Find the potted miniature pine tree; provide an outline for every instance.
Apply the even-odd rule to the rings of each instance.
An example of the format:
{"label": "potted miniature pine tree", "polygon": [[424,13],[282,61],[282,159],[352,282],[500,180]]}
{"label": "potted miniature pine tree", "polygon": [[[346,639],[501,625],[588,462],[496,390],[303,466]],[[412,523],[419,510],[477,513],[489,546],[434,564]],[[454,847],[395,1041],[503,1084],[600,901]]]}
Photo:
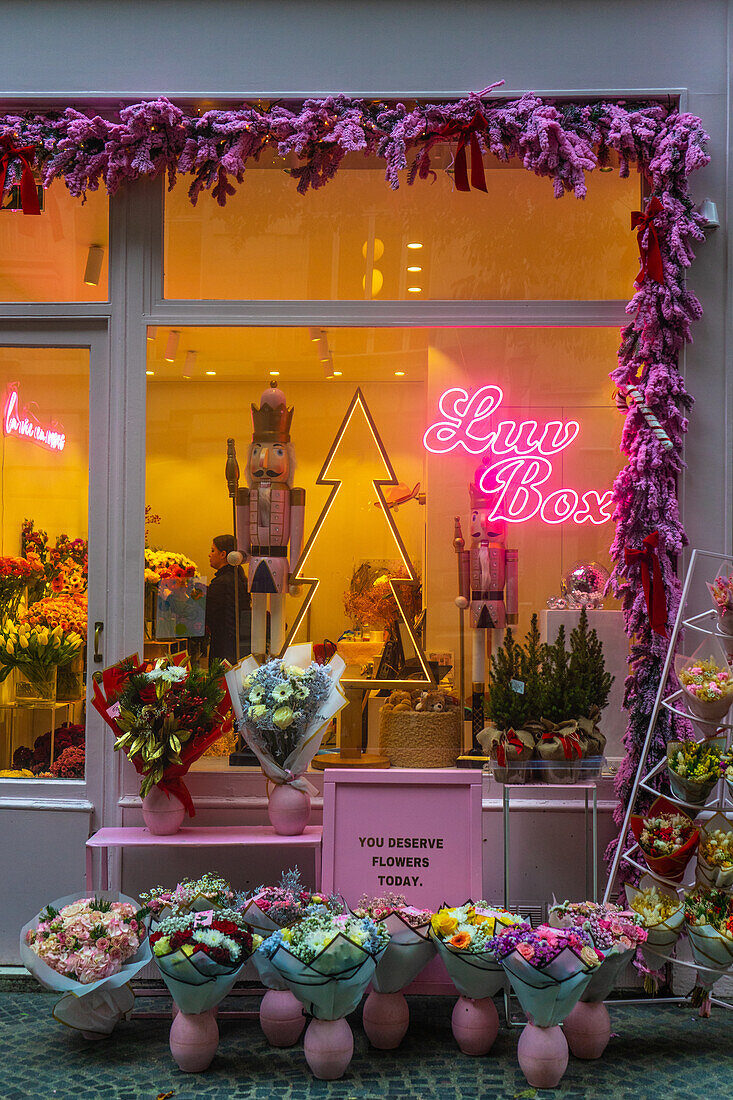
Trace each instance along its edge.
{"label": "potted miniature pine tree", "polygon": [[503,646],[492,656],[488,699],[485,711],[490,722],[479,737],[481,744],[494,763],[494,775],[500,782],[521,781],[526,778],[526,766],[534,755],[534,737],[524,726],[530,715],[530,702],[523,677],[526,669],[526,658],[521,645],[515,641],[511,629],[506,629]]}
{"label": "potted miniature pine tree", "polygon": [[588,758],[602,757],[606,741],[598,725],[599,716],[607,704],[614,677],[606,671],[602,645],[595,629],[589,627],[587,612],[583,606],[577,627],[571,632],[569,669],[571,678],[569,703],[571,716],[578,720],[578,726],[586,745],[586,754]]}
{"label": "potted miniature pine tree", "polygon": [[544,729],[537,747],[538,754],[546,763],[545,778],[552,782],[572,782],[577,776],[577,763],[582,758],[583,750],[577,727],[577,722],[569,717],[574,703],[570,667],[570,655],[567,650],[565,629],[561,623],[554,643],[545,643],[542,650],[541,685],[542,716]]}

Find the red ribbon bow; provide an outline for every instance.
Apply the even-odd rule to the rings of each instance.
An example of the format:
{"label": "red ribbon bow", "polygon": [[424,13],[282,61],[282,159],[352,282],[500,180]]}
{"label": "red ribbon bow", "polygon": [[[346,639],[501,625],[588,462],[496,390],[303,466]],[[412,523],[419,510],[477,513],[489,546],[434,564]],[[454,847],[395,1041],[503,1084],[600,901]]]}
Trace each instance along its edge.
{"label": "red ribbon bow", "polygon": [[549,730],[542,734],[542,742],[557,738],[560,743],[564,753],[565,759],[569,761],[575,754],[579,760],[582,755],[582,748],[577,734],[573,732],[568,734],[562,734]]}
{"label": "red ribbon bow", "polygon": [[9,165],[12,160],[17,158],[22,164],[22,172],[20,186],[21,208],[24,214],[40,214],[40,206],[36,184],[33,172],[33,165],[35,158],[35,148],[31,146],[16,146],[13,141],[13,137],[9,135],[0,137],[0,202],[5,192],[6,177]]}
{"label": "red ribbon bow", "polygon": [[[455,186],[458,191],[469,192],[472,187],[486,193],[487,190],[482,155],[477,133],[478,129],[486,129],[487,123],[482,113],[478,110],[470,123],[461,129],[456,153],[454,161],[454,172]],[[469,144],[471,152],[471,177],[469,186],[467,162],[467,148]]]}
{"label": "red ribbon bow", "polygon": [[663,637],[667,638],[667,601],[657,549],[659,542],[659,534],[657,529],[644,538],[642,549],[625,549],[624,554],[626,566],[639,562],[641,569],[641,577],[650,624],[653,631]]}
{"label": "red ribbon bow", "polygon": [[[654,217],[665,209],[658,196],[654,196],[649,203],[645,212],[637,211],[631,213],[631,229],[637,229],[637,238],[641,264],[640,269],[635,281],[637,285],[643,283],[647,274],[658,283],[663,283],[664,276],[662,259]],[[646,246],[644,242],[645,233],[647,241]]]}
{"label": "red ribbon bow", "polygon": [[509,744],[523,753],[526,747],[523,742],[519,739],[514,730],[510,728],[502,736],[497,746],[497,762],[500,767],[506,767],[506,745]]}

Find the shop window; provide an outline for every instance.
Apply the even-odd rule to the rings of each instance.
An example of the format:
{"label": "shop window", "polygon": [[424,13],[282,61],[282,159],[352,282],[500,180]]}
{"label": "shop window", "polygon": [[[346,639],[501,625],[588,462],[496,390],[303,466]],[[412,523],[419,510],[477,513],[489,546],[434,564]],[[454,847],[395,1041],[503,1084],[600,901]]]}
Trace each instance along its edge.
{"label": "shop window", "polygon": [[[454,663],[458,651],[457,570],[453,545],[455,516],[460,515],[467,545],[471,544],[469,486],[480,464],[506,463],[488,487],[509,484],[501,507],[515,518],[508,524],[507,545],[519,551],[519,632],[527,630],[532,613],[545,608],[548,597],[559,596],[562,576],[578,561],[596,561],[610,569],[608,549],[613,536],[609,490],[622,463],[619,445],[623,421],[614,405],[608,371],[619,338],[615,329],[412,329],[198,328],[149,330],[147,373],[147,483],[149,567],[174,560],[153,553],[184,554],[203,578],[212,579],[209,555],[213,536],[232,532],[232,509],[225,477],[227,438],[235,438],[242,486],[252,432],[251,403],[257,404],[270,379],[281,387],[294,411],[291,432],[297,459],[295,485],[306,489],[305,536],[310,536],[331,491],[316,480],[358,386],[401,486],[387,492],[393,516],[406,551],[421,579],[420,605],[426,608],[425,649]],[[349,595],[354,572],[365,563],[387,572],[400,566],[400,552],[377,501],[372,480],[388,476],[366,418],[357,410],[344,433],[327,473],[342,484],[310,553],[305,573],[321,581],[297,640],[337,640],[346,630],[369,628],[369,608],[355,611]],[[489,385],[502,390],[494,411],[472,427],[476,439],[500,433],[484,455],[472,454],[436,429],[450,409],[450,390],[463,390],[468,398]],[[159,577],[149,576],[146,653],[152,655],[187,646],[197,659],[206,655],[206,638],[171,639],[156,629],[152,611]],[[292,624],[306,594],[302,591],[286,601],[287,624]],[[457,434],[472,426],[464,417]]]}
{"label": "shop window", "polygon": [[105,301],[108,297],[108,198],[103,192],[87,192],[86,202],[71,196],[63,183],[56,182],[43,192],[43,209],[40,216],[26,215],[13,208],[13,191],[7,194],[0,210],[0,301],[15,302]]}
{"label": "shop window", "polygon": [[0,778],[84,779],[85,770],[85,652],[87,636],[87,544],[88,516],[89,359],[87,350],[43,348],[0,348],[0,392],[3,400],[0,487],[0,740]]}
{"label": "shop window", "polygon": [[248,169],[241,185],[223,208],[204,192],[194,208],[188,199],[188,181],[181,178],[165,200],[165,297],[176,299],[293,299],[352,300],[499,299],[626,299],[638,266],[635,237],[630,231],[630,212],[640,207],[639,176],[621,180],[616,172],[594,173],[588,180],[588,195],[582,202],[569,195],[554,199],[551,183],[514,164],[507,166],[487,159],[487,194],[456,192],[450,175],[439,169],[435,179],[392,191],[384,180],[383,165],[350,154],[327,186],[300,196],[282,161],[263,156],[259,164]]}

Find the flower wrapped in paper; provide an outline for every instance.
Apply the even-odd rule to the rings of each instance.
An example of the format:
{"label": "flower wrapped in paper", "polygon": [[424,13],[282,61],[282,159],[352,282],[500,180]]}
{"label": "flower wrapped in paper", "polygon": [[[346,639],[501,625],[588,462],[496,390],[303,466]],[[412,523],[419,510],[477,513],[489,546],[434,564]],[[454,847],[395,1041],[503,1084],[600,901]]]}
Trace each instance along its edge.
{"label": "flower wrapped in paper", "polygon": [[684,906],[685,925],[694,961],[698,967],[697,987],[708,992],[718,979],[733,966],[733,900],[727,891],[698,887],[685,897]]}
{"label": "flower wrapped in paper", "polygon": [[141,900],[150,914],[151,928],[155,929],[160,922],[171,917],[183,916],[188,913],[231,908],[234,902],[235,893],[229,882],[216,873],[208,872],[196,879],[185,878],[173,888],[156,886],[140,894]]}
{"label": "flower wrapped in paper", "polygon": [[316,1019],[331,1021],[342,1019],[356,1008],[389,941],[389,932],[366,917],[359,918],[347,913],[335,914],[325,906],[311,906],[306,916],[291,927],[275,931],[262,945],[261,949],[284,980],[288,987]]}
{"label": "flower wrapped in paper", "polygon": [[76,893],[58,899],[43,909],[20,930],[20,953],[22,962],[44,987],[64,994],[55,1006],[53,1014],[59,1021],[92,1037],[109,1035],[118,1021],[130,1013],[134,1004],[134,996],[128,982],[150,961],[151,953],[144,921],[144,913],[131,897],[105,892],[92,896]]}
{"label": "flower wrapped in paper", "polygon": [[150,938],[154,958],[169,991],[180,1011],[187,1015],[198,1015],[213,1009],[232,989],[246,961],[261,942],[261,938],[252,932],[238,913],[231,909],[213,910],[209,909],[170,917],[160,922]]}
{"label": "flower wrapped in paper", "polygon": [[647,942],[641,945],[642,954],[648,966],[656,970],[665,963],[675,947],[684,926],[684,906],[673,887],[658,882],[649,874],[642,876],[637,887],[626,883],[625,891],[629,908],[641,917],[647,934]]}
{"label": "flower wrapped in paper", "polygon": [[700,826],[700,838],[697,856],[696,883],[706,887],[729,891],[733,885],[733,823],[727,815],[718,812]]}
{"label": "flower wrapped in paper", "polygon": [[714,638],[699,647],[691,657],[679,655],[675,658],[675,667],[683,692],[685,703],[690,714],[703,721],[696,724],[704,736],[710,736],[712,725],[725,719],[733,700],[733,671],[729,668],[727,656],[721,645]]}
{"label": "flower wrapped in paper", "polygon": [[593,946],[589,935],[581,928],[564,929],[541,925],[532,930],[525,925],[507,931],[493,940],[491,944],[497,958],[501,960],[513,988],[528,1019],[538,1027],[549,1028],[560,1024],[574,1007],[589,983],[592,975],[602,961],[602,955]]}
{"label": "flower wrapped in paper", "polygon": [[386,994],[397,993],[410,984],[435,954],[435,947],[430,936],[431,910],[417,908],[409,905],[405,896],[388,893],[381,897],[370,898],[363,894],[354,910],[354,914],[359,917],[368,917],[378,925],[382,925],[389,935],[389,943],[378,964],[372,980],[372,987],[376,992]]}
{"label": "flower wrapped in paper", "polygon": [[630,826],[650,870],[657,875],[675,881],[681,881],[688,863],[693,856],[699,840],[699,832],[690,817],[667,799],[660,796],[654,801],[645,815],[631,815]]}
{"label": "flower wrapped in paper", "polygon": [[672,794],[682,801],[696,805],[703,805],[721,776],[720,762],[725,746],[725,738],[715,738],[699,742],[691,741],[677,741],[667,742],[667,768],[670,787]]}
{"label": "flower wrapped in paper", "polygon": [[317,794],[316,789],[304,776],[320,745],[326,725],[348,702],[339,685],[345,667],[343,660],[336,654],[324,666],[313,661],[312,647],[309,643],[289,647],[282,657],[261,664],[250,655],[225,674],[238,727],[258,759],[266,778],[278,785],[288,784],[309,795]]}
{"label": "flower wrapped in paper", "polygon": [[613,903],[600,904],[590,901],[574,903],[566,901],[561,903],[555,903],[550,910],[549,923],[552,927],[581,928],[590,936],[593,946],[603,956],[603,960],[593,973],[579,1000],[589,1003],[600,1003],[610,995],[626,965],[631,962],[637,947],[646,942],[647,936],[642,917],[633,911],[625,910]]}
{"label": "flower wrapped in paper", "polygon": [[733,632],[733,566],[722,566],[713,582],[707,586],[718,614],[718,623],[721,633],[731,636]]}
{"label": "flower wrapped in paper", "polygon": [[93,704],[116,736],[115,751],[122,750],[142,777],[140,795],[144,798],[154,786],[179,799],[191,817],[196,811],[183,779],[191,766],[221,734],[230,704],[223,682],[224,664],[218,660],[212,661],[208,670],[191,667],[186,653],[172,659],[160,658],[151,665],[140,664],[137,654],[95,675]]}
{"label": "flower wrapped in paper", "polygon": [[528,928],[521,917],[482,901],[474,903],[469,900],[464,905],[452,908],[444,906],[432,917],[430,936],[460,995],[474,1000],[494,996],[504,985],[504,974],[494,946],[506,932],[520,928]]}

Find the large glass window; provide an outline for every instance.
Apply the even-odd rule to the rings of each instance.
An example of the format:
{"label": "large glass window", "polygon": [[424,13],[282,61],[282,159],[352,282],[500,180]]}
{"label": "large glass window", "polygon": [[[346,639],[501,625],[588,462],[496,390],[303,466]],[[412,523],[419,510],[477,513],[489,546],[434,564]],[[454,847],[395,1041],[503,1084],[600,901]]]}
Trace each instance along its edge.
{"label": "large glass window", "polygon": [[89,353],[80,349],[0,347],[0,394],[3,400],[0,481],[0,777],[11,778],[84,779],[85,770],[85,656],[87,636],[87,556],[89,447]]}
{"label": "large glass window", "polygon": [[181,179],[165,199],[165,297],[177,299],[362,299],[389,300],[454,299],[619,299],[627,297],[638,262],[634,235],[630,231],[630,212],[640,206],[638,175],[622,180],[616,172],[594,173],[588,180],[588,197],[579,202],[571,194],[555,200],[550,181],[536,177],[518,164],[504,165],[487,157],[487,194],[457,192],[444,168],[450,163],[450,152],[437,150],[437,177],[392,191],[384,180],[384,166],[357,155],[348,155],[331,183],[301,197],[282,160],[265,156],[245,173],[245,179],[223,209],[205,192],[194,209],[187,196],[188,182]]}

